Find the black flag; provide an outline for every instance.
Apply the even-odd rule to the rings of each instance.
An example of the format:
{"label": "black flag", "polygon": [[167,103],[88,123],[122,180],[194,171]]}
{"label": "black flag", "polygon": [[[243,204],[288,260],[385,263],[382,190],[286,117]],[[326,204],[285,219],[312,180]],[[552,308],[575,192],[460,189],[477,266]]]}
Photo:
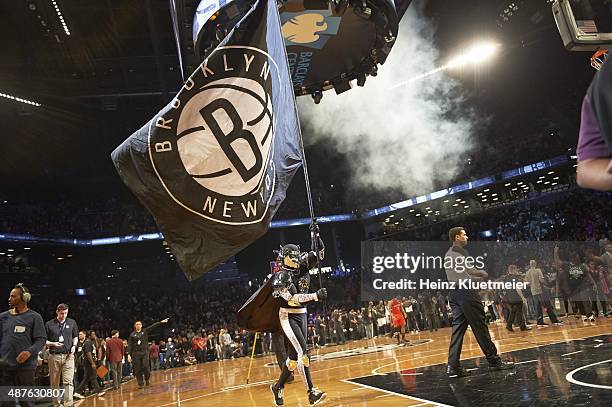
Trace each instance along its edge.
{"label": "black flag", "polygon": [[113,162],[122,179],[151,213],[187,277],[191,280],[200,276],[239,251],[266,232],[273,216],[285,197],[287,187],[301,162],[299,125],[283,39],[275,0],[258,0],[225,39],[192,74],[174,99],[143,127],[128,138],[112,154]]}

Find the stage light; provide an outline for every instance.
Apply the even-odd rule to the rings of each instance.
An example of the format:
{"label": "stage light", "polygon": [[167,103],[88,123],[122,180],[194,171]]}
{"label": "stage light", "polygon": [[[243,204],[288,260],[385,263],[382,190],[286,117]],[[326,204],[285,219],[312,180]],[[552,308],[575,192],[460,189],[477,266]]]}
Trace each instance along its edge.
{"label": "stage light", "polygon": [[62,14],[56,1],[57,0],[51,0],[55,9],[57,15],[64,30],[66,34],[66,35],[70,36],[71,34]]}
{"label": "stage light", "polygon": [[499,45],[494,43],[480,43],[472,46],[462,53],[451,59],[447,66],[450,68],[455,68],[464,66],[470,64],[480,64],[491,58],[497,51]]}
{"label": "stage light", "polygon": [[0,92],[0,97],[3,97],[7,99],[14,100],[18,102],[35,106],[39,107],[42,104],[21,98],[8,94]]}

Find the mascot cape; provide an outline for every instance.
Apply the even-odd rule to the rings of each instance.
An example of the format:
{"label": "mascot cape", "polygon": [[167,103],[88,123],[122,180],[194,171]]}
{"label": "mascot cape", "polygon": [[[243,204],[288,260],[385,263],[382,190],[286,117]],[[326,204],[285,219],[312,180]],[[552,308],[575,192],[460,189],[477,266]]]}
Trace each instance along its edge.
{"label": "mascot cape", "polygon": [[280,324],[278,316],[280,305],[278,300],[272,297],[272,274],[270,274],[259,289],[248,299],[238,312],[237,322],[240,327],[252,332],[275,332],[280,331]]}

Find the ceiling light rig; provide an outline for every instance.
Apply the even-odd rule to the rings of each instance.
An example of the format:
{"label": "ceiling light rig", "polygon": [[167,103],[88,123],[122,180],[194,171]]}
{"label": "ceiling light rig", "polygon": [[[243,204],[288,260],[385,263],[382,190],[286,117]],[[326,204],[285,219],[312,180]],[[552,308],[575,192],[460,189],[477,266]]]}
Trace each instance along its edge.
{"label": "ceiling light rig", "polygon": [[57,15],[61,24],[66,35],[70,36],[71,34],[69,29],[67,25],[56,1],[57,0],[51,0]]}
{"label": "ceiling light rig", "polygon": [[8,94],[0,92],[0,97],[6,98],[7,99],[16,101],[21,103],[28,104],[33,106],[40,107],[41,105],[42,104],[36,102],[21,98]]}

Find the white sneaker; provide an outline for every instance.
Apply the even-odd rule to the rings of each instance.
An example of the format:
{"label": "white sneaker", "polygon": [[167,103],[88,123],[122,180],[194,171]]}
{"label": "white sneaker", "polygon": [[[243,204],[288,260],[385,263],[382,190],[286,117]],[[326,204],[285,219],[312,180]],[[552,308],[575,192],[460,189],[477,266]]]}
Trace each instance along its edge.
{"label": "white sneaker", "polygon": [[74,394],[73,392],[73,398],[80,399],[84,399],[85,397],[79,393],[75,392]]}
{"label": "white sneaker", "polygon": [[596,321],[595,320],[594,316],[590,316],[589,320],[592,322]]}

